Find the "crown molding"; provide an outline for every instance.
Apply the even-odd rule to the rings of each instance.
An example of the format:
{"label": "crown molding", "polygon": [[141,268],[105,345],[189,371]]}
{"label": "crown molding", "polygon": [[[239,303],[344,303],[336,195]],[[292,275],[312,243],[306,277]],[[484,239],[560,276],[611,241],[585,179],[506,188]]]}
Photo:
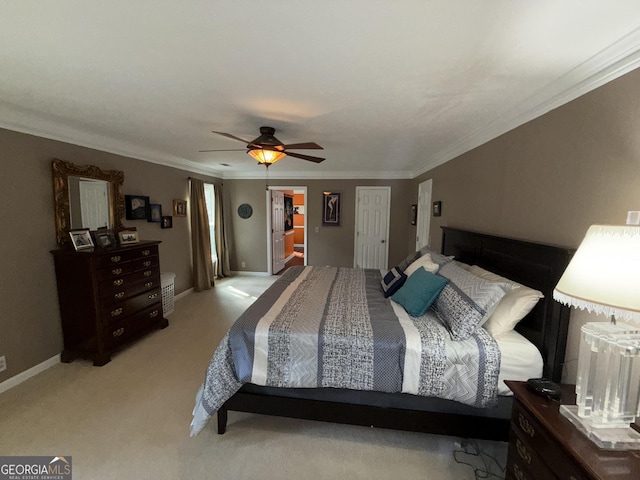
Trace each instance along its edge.
{"label": "crown molding", "polygon": [[0,127],[5,129],[84,147],[174,168],[200,174],[222,178],[222,172],[216,169],[204,167],[197,163],[183,158],[172,156],[136,145],[61,124],[21,110],[10,105],[0,103]]}
{"label": "crown molding", "polygon": [[531,96],[516,107],[493,121],[475,130],[455,143],[435,154],[431,160],[412,172],[412,179],[471,150],[511,130],[545,114],[631,71],[640,66],[640,27],[618,41],[569,71]]}
{"label": "crown molding", "polygon": [[[269,170],[269,182],[282,179],[285,180],[299,180],[333,179],[382,180],[411,179],[411,172],[402,171],[380,172],[365,171],[343,172],[336,171],[330,172],[289,171],[282,173],[274,173],[273,170]],[[265,180],[266,174],[263,170],[262,173],[252,172],[228,172],[223,175],[222,179],[256,179]]]}

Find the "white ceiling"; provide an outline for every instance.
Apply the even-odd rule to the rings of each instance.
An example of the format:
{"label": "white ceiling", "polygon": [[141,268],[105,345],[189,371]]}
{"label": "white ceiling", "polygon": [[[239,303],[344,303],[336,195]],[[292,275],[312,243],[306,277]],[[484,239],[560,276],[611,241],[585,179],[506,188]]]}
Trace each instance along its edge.
{"label": "white ceiling", "polygon": [[210,132],[217,129],[250,140],[258,136],[260,125],[275,126],[277,137],[285,143],[317,142],[326,150],[298,152],[327,157],[321,165],[289,157],[270,167],[270,176],[282,178],[411,178],[635,68],[640,62],[640,1],[538,0],[433,1],[423,0],[272,0],[268,1],[160,0],[3,0],[0,17],[0,126],[11,129],[226,178],[262,178],[265,170],[244,152],[201,153],[197,150],[243,148],[243,144]]}

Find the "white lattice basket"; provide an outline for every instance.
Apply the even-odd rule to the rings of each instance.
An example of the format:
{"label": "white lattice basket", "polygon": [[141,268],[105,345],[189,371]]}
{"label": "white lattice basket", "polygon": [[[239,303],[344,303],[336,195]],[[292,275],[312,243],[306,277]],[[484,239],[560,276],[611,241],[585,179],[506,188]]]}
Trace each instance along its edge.
{"label": "white lattice basket", "polygon": [[162,272],[161,275],[162,302],[163,308],[163,312],[165,317],[170,315],[174,309],[174,285],[175,273],[169,272]]}

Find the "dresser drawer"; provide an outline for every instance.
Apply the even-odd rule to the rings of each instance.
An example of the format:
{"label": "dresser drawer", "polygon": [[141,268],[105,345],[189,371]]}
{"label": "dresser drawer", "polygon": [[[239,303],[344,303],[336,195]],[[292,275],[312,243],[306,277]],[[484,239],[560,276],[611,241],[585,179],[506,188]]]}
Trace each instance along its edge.
{"label": "dresser drawer", "polygon": [[138,271],[152,268],[153,267],[157,267],[159,264],[159,259],[156,255],[133,260],[132,265],[132,271]]}
{"label": "dresser drawer", "polygon": [[[515,401],[512,416],[512,430],[515,435],[515,440],[520,440],[520,444],[538,453],[546,465],[552,465],[554,473],[561,479],[582,480],[590,480],[581,471],[559,445],[529,413],[522,405],[519,401]],[[517,444],[510,445],[509,455],[511,458],[511,449],[515,448],[517,452]]]}
{"label": "dresser drawer", "polygon": [[147,291],[160,287],[160,282],[158,274],[146,277],[139,272],[101,283],[100,293],[101,301],[106,305],[110,305],[140,294]]}
{"label": "dresser drawer", "polygon": [[106,268],[100,269],[98,272],[98,277],[99,281],[100,281],[118,278],[128,274],[132,272],[132,267],[131,262],[126,262],[117,265],[113,265]]}
{"label": "dresser drawer", "polygon": [[131,251],[131,259],[140,259],[152,256],[158,256],[158,248],[156,244],[152,246],[147,246],[139,248],[133,249]]}
{"label": "dresser drawer", "polygon": [[134,258],[136,258],[135,252],[126,250],[119,250],[121,251],[116,251],[102,255],[97,259],[98,269],[106,268],[111,267],[122,264],[128,262]]}
{"label": "dresser drawer", "polygon": [[107,327],[105,334],[105,339],[110,349],[116,347],[124,343],[137,336],[142,332],[147,330],[152,325],[158,322],[162,317],[162,303],[156,303],[128,318]]}
{"label": "dresser drawer", "polygon": [[510,432],[509,449],[507,463],[507,469],[519,480],[534,480],[539,479],[552,480],[557,478],[551,471],[543,459],[541,459],[526,438],[521,437],[519,433],[512,428]]}
{"label": "dresser drawer", "polygon": [[104,324],[110,325],[134,314],[141,310],[161,301],[161,288],[156,288],[134,296],[120,302],[104,305],[102,309],[102,319]]}

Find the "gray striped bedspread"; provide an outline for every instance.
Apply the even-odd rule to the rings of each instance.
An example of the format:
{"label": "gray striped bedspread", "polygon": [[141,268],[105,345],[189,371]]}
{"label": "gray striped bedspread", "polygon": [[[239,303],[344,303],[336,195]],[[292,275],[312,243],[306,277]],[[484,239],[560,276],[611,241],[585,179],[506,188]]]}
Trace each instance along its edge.
{"label": "gray striped bedspread", "polygon": [[404,393],[449,399],[478,407],[493,406],[497,400],[497,382],[500,364],[500,351],[494,339],[482,327],[466,341],[453,341],[445,327],[431,310],[421,317],[410,317],[400,305],[383,296],[380,284],[381,274],[378,270],[325,267],[293,267],[286,271],[233,325],[216,350],[205,375],[205,379],[197,394],[191,427],[192,436],[202,430],[211,416],[245,383],[286,388],[317,388],[322,387]]}

